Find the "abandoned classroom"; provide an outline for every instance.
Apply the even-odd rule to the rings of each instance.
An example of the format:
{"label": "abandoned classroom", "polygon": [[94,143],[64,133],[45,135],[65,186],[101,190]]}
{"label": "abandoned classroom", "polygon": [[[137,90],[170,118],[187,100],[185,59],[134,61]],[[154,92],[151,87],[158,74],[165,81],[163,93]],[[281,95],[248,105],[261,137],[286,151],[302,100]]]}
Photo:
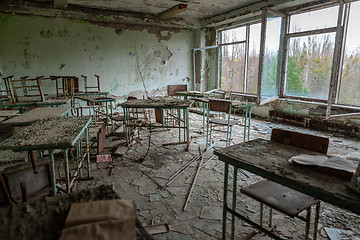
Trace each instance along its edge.
{"label": "abandoned classroom", "polygon": [[360,39],[357,25],[360,21],[360,1],[270,0],[266,1],[204,0],[107,1],[93,0],[1,0],[0,8],[0,239],[296,239],[360,239]]}

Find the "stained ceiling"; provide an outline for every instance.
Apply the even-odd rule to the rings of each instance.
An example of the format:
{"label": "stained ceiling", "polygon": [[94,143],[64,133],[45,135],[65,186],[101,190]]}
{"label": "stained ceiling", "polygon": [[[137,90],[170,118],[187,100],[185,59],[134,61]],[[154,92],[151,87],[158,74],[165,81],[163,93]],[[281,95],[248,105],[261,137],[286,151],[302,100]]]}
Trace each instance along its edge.
{"label": "stained ceiling", "polygon": [[[0,11],[6,13],[25,14],[62,17],[86,20],[96,22],[120,23],[125,24],[158,26],[176,28],[187,28],[216,27],[256,15],[259,15],[259,11],[264,7],[271,7],[276,10],[282,11],[306,4],[311,4],[316,3],[312,0],[269,0],[265,1],[249,0],[146,0],[48,0],[37,0],[33,1],[13,0],[1,0]],[[179,4],[187,4],[186,10],[179,13],[166,19],[159,19],[159,14]],[[322,3],[328,1],[321,1]]]}

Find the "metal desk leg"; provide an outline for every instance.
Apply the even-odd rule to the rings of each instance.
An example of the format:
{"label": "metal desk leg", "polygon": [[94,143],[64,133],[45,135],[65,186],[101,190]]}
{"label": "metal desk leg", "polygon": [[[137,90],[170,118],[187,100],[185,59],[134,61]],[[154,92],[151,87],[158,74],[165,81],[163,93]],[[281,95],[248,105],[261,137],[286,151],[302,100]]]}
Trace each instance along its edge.
{"label": "metal desk leg", "polygon": [[[236,167],[234,167],[234,172],[233,185],[233,189],[232,206],[232,210],[235,211],[236,211],[236,206],[237,188],[237,176],[238,168]],[[234,239],[235,231],[235,215],[232,215],[231,226],[231,239]]]}
{"label": "metal desk leg", "polygon": [[207,103],[204,102],[202,103],[203,107],[203,129],[202,133],[205,134],[205,117],[206,111],[205,104]]}
{"label": "metal desk leg", "polygon": [[105,106],[106,110],[105,109],[106,115],[106,122],[107,120],[106,126],[107,124],[106,129],[106,133],[108,136],[109,132],[109,123],[108,108],[108,102],[105,102]]}
{"label": "metal desk leg", "polygon": [[186,120],[185,118],[186,122],[185,121],[186,129],[186,134],[187,146],[187,150],[190,146],[190,142],[189,129],[189,109],[187,108],[185,109],[186,113]]}
{"label": "metal desk leg", "polygon": [[210,114],[209,109],[209,105],[207,102],[206,106],[206,110],[207,114],[206,112],[207,118],[207,128],[206,143],[206,150],[208,149],[208,145],[210,146],[211,144],[211,138],[210,140],[210,144],[208,144],[209,133],[209,120],[210,116],[209,116]]}
{"label": "metal desk leg", "polygon": [[222,239],[225,240],[226,238],[226,221],[227,205],[227,201],[228,183],[228,173],[229,167],[228,163],[225,163],[224,178],[224,184],[223,201],[223,210],[222,227]]}
{"label": "metal desk leg", "polygon": [[52,149],[50,150],[49,151],[50,160],[51,176],[52,193],[53,196],[56,196],[56,178],[55,169],[54,154]]}
{"label": "metal desk leg", "polygon": [[248,107],[248,132],[247,141],[249,141],[250,134],[251,122],[251,107]]}
{"label": "metal desk leg", "polygon": [[179,144],[181,141],[181,110],[180,108],[178,113],[180,114],[178,114],[179,124]]}
{"label": "metal desk leg", "polygon": [[65,173],[66,185],[66,189],[69,194],[70,192],[71,187],[70,184],[70,177],[69,164],[68,153],[68,149],[66,149],[64,150],[65,164]]}
{"label": "metal desk leg", "polygon": [[87,126],[86,131],[86,144],[87,160],[87,174],[90,179],[90,150],[89,135],[89,130]]}
{"label": "metal desk leg", "polygon": [[244,133],[243,142],[246,142],[247,130],[248,130],[247,128],[248,116],[247,118],[248,114],[248,107],[245,107],[245,111],[244,122]]}

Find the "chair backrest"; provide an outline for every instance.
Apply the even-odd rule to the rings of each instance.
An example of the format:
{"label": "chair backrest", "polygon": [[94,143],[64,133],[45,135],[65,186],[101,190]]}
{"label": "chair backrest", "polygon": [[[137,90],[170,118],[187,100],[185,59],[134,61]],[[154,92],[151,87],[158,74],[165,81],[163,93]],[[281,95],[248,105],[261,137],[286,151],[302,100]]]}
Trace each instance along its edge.
{"label": "chair backrest", "polygon": [[226,112],[227,114],[230,110],[231,104],[231,101],[227,100],[217,99],[209,99],[209,105],[210,111]]}
{"label": "chair backrest", "polygon": [[320,153],[327,154],[328,147],[329,143],[329,139],[325,137],[323,137],[312,135],[291,131],[279,129],[274,129],[272,130],[271,141],[272,141],[301,148]]}
{"label": "chair backrest", "polygon": [[187,91],[187,85],[185,84],[183,85],[167,85],[167,95],[170,96],[176,96],[175,93],[176,92],[180,92]]}

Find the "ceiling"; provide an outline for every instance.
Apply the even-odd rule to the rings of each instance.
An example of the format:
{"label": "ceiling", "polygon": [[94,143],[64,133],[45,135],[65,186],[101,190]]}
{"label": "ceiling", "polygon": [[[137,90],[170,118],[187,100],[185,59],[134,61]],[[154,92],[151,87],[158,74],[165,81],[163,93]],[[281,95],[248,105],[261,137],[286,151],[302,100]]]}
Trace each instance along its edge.
{"label": "ceiling", "polygon": [[[87,20],[90,21],[101,21],[117,23],[159,26],[165,27],[182,28],[216,27],[246,18],[250,16],[259,15],[259,11],[264,7],[271,7],[275,10],[283,11],[292,8],[305,4],[312,4],[315,0],[269,0],[265,1],[251,0],[130,0],[44,0],[26,1],[20,0],[2,0],[2,4],[0,4],[0,11],[10,13],[63,17]],[[179,4],[187,4],[187,9],[167,19],[159,19],[159,14]],[[39,11],[40,7],[44,11]],[[328,1],[321,1],[322,3]]]}

